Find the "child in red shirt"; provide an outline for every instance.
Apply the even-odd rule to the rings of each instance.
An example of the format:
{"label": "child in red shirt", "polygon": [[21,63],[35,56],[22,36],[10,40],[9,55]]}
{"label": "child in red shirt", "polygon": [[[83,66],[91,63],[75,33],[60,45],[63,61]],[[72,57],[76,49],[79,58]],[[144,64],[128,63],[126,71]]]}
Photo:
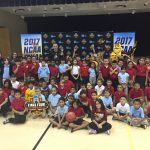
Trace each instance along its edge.
{"label": "child in red shirt", "polygon": [[7,78],[4,82],[4,86],[3,89],[4,93],[5,93],[9,96],[11,93],[12,85],[10,80],[8,79]]}
{"label": "child in red shirt", "polygon": [[145,100],[146,105],[150,105],[150,84],[149,82],[149,87],[146,87],[144,92]]}
{"label": "child in red shirt", "polygon": [[127,96],[126,95],[124,91],[122,90],[124,90],[122,85],[118,85],[117,90],[114,94],[114,100],[113,101],[116,107],[117,103],[121,102],[120,101],[120,98],[123,97]]}
{"label": "child in red shirt", "polygon": [[76,101],[75,100],[72,104],[72,106],[70,107],[68,112],[72,112],[75,113],[76,117],[76,119],[73,123],[69,123],[69,127],[71,128],[71,132],[72,132],[86,128],[88,125],[90,123],[84,120],[83,119],[85,115],[83,108],[79,106],[78,102]]}
{"label": "child in red shirt", "polygon": [[6,117],[7,115],[7,113],[9,109],[8,97],[6,93],[5,94],[2,88],[3,87],[0,87],[0,112],[2,113],[3,117]]}
{"label": "child in red shirt", "polygon": [[67,95],[68,90],[65,86],[65,84],[64,80],[61,80],[59,85],[58,86],[58,93],[62,96],[60,97],[64,97],[64,99]]}
{"label": "child in red shirt", "polygon": [[93,121],[89,124],[88,129],[89,127],[89,134],[93,134],[102,133],[106,132],[109,136],[110,132],[111,127],[112,129],[112,125],[107,122],[107,113],[105,109],[105,107],[102,101],[103,100],[96,100],[96,108],[93,110],[91,120]]}
{"label": "child in red shirt", "polygon": [[145,87],[146,84],[147,86],[148,76],[148,69],[145,63],[145,59],[143,58],[142,57],[139,61],[139,63],[136,67],[136,76],[135,81],[140,84],[141,88],[144,89]]}
{"label": "child in red shirt", "polygon": [[140,88],[140,84],[139,83],[135,83],[133,88],[130,90],[128,95],[130,99],[131,103],[134,99],[140,99],[142,104],[144,101],[144,93],[142,89]]}
{"label": "child in red shirt", "polygon": [[57,66],[56,65],[54,60],[52,60],[50,65],[49,66],[50,74],[50,78],[55,78],[56,80],[59,76],[59,70]]}
{"label": "child in red shirt", "polygon": [[109,91],[110,95],[110,96],[114,96],[114,87],[112,85],[112,81],[111,80],[107,80],[105,88],[105,90]]}
{"label": "child in red shirt", "polygon": [[25,97],[25,93],[28,88],[29,87],[25,86],[25,84],[24,79],[20,79],[19,82],[20,83],[18,89],[20,91],[22,99],[23,98]]}
{"label": "child in red shirt", "polygon": [[87,66],[87,63],[84,59],[83,64],[80,69],[80,78],[83,84],[87,84],[89,81],[89,72],[88,72],[89,70],[89,66]]}
{"label": "child in red shirt", "polygon": [[25,107],[25,102],[22,98],[21,100],[21,94],[19,90],[15,90],[15,98],[12,102],[11,104],[12,110],[14,114],[14,118],[10,118],[3,122],[3,124],[10,123],[18,124],[21,123],[25,123],[26,119],[26,115],[27,109]]}

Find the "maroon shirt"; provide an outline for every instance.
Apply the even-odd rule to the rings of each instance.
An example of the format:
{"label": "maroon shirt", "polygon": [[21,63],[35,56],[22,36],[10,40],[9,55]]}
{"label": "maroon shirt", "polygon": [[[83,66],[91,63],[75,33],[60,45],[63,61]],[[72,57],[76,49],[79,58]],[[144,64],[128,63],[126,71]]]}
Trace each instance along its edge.
{"label": "maroon shirt", "polygon": [[[24,77],[24,69],[22,65],[20,65],[17,72],[15,73],[17,78],[21,78]],[[16,69],[17,69],[17,65],[16,65],[14,66],[13,67],[13,74]]]}
{"label": "maroon shirt", "polygon": [[126,96],[125,92],[121,92],[120,94],[117,90],[114,94],[115,102],[116,103],[120,102],[120,98],[123,96]]}
{"label": "maroon shirt", "polygon": [[6,99],[7,98],[8,98],[7,94],[3,92],[1,96],[0,94],[0,106]]}
{"label": "maroon shirt", "polygon": [[136,68],[136,76],[137,76],[145,77],[146,75],[146,71],[147,73],[148,69],[146,65],[137,65]]}
{"label": "maroon shirt", "polygon": [[129,80],[133,81],[133,77],[135,76],[135,71],[136,73],[135,68],[126,68],[126,71],[129,75]]}
{"label": "maroon shirt", "polygon": [[21,97],[22,95],[24,98],[25,94],[25,93],[28,88],[29,87],[23,86],[25,87],[18,87],[18,89],[21,93]]}
{"label": "maroon shirt", "polygon": [[146,87],[144,93],[147,98],[147,102],[148,100],[150,103],[150,87]]}
{"label": "maroon shirt", "polygon": [[63,89],[59,84],[58,87],[58,93],[63,97],[65,97],[68,91],[68,90],[64,85]]}
{"label": "maroon shirt", "polygon": [[110,66],[108,65],[107,67],[103,65],[101,65],[100,70],[102,74],[103,77],[109,77],[110,75]]}
{"label": "maroon shirt", "polygon": [[[92,113],[91,120],[94,120],[98,123],[102,123],[103,121],[107,121],[107,113],[104,109],[104,111],[96,109],[96,111],[95,109]],[[99,115],[100,115],[100,116],[99,117]]]}
{"label": "maroon shirt", "polygon": [[12,109],[14,109],[18,111],[23,111],[25,108],[25,101],[22,99],[13,99],[12,103],[11,104]]}
{"label": "maroon shirt", "polygon": [[72,107],[70,107],[69,110],[69,112],[71,112],[75,113],[76,117],[81,117],[85,115],[84,111],[82,107],[79,107],[76,109]]}
{"label": "maroon shirt", "polygon": [[129,92],[129,94],[128,94],[131,99],[132,97],[132,99],[144,96],[144,93],[142,89],[141,88],[136,91],[133,87]]}

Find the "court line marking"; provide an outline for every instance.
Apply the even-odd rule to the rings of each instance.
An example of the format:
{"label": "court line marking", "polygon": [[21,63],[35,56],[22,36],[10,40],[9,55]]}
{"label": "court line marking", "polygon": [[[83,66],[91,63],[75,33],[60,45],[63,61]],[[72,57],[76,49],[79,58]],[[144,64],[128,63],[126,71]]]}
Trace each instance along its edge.
{"label": "court line marking", "polygon": [[45,130],[35,145],[32,150],[36,150],[37,147],[45,135],[46,133],[49,129],[51,125],[51,123],[50,123]]}
{"label": "court line marking", "polygon": [[126,125],[126,127],[128,135],[129,142],[130,146],[130,150],[135,150],[133,140],[131,135],[131,131],[129,125]]}

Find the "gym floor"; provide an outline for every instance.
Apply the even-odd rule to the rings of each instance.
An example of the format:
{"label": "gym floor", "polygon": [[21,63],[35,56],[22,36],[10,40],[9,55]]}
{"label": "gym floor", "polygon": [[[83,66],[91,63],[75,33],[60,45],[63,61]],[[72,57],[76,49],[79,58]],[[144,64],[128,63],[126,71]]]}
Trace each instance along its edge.
{"label": "gym floor", "polygon": [[[116,121],[112,121],[111,116],[108,117],[108,122],[112,124],[111,134],[109,135],[105,134],[89,135],[87,130],[83,130],[74,132],[75,133],[70,133],[70,130],[59,129],[50,127],[36,149],[39,150],[49,150],[47,149],[56,150],[87,150],[100,149],[102,148],[106,150],[149,150],[150,128],[144,129],[135,127],[131,127],[128,125],[124,123]],[[39,118],[34,120],[30,118],[29,118],[25,124],[19,125],[8,124],[4,125],[2,123],[5,119],[1,117],[0,118],[0,149],[3,150],[32,150],[35,145],[49,124],[48,119],[41,119]]]}

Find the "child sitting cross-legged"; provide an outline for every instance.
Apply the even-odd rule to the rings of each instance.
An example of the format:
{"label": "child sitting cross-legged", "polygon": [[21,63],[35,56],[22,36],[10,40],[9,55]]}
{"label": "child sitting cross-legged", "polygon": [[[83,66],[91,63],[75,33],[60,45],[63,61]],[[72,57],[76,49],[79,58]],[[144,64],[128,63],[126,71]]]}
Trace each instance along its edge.
{"label": "child sitting cross-legged", "polygon": [[112,129],[112,125],[107,122],[107,114],[106,109],[102,101],[103,100],[96,100],[96,106],[92,113],[92,117],[91,118],[92,122],[90,123],[88,127],[89,129],[89,134],[94,134],[106,132],[109,136],[110,132],[111,127]]}
{"label": "child sitting cross-legged", "polygon": [[128,103],[127,102],[127,101],[126,97],[122,97],[121,96],[120,101],[116,106],[116,111],[113,115],[113,119],[112,117],[113,120],[126,121],[128,116],[129,116],[130,112],[130,107]]}
{"label": "child sitting cross-legged", "polygon": [[147,120],[144,115],[144,111],[142,107],[141,106],[141,100],[139,99],[135,99],[133,102],[133,106],[131,106],[130,111],[130,116],[127,117],[128,123],[129,125],[134,126],[138,126],[143,128],[146,129],[147,125],[149,125]]}
{"label": "child sitting cross-legged", "polygon": [[62,96],[59,100],[57,108],[55,113],[54,116],[49,119],[49,120],[52,124],[54,126],[52,127],[57,126],[58,129],[63,128],[65,128],[66,129],[68,125],[68,123],[65,119],[65,116],[68,111],[68,108],[65,104],[65,100]]}

